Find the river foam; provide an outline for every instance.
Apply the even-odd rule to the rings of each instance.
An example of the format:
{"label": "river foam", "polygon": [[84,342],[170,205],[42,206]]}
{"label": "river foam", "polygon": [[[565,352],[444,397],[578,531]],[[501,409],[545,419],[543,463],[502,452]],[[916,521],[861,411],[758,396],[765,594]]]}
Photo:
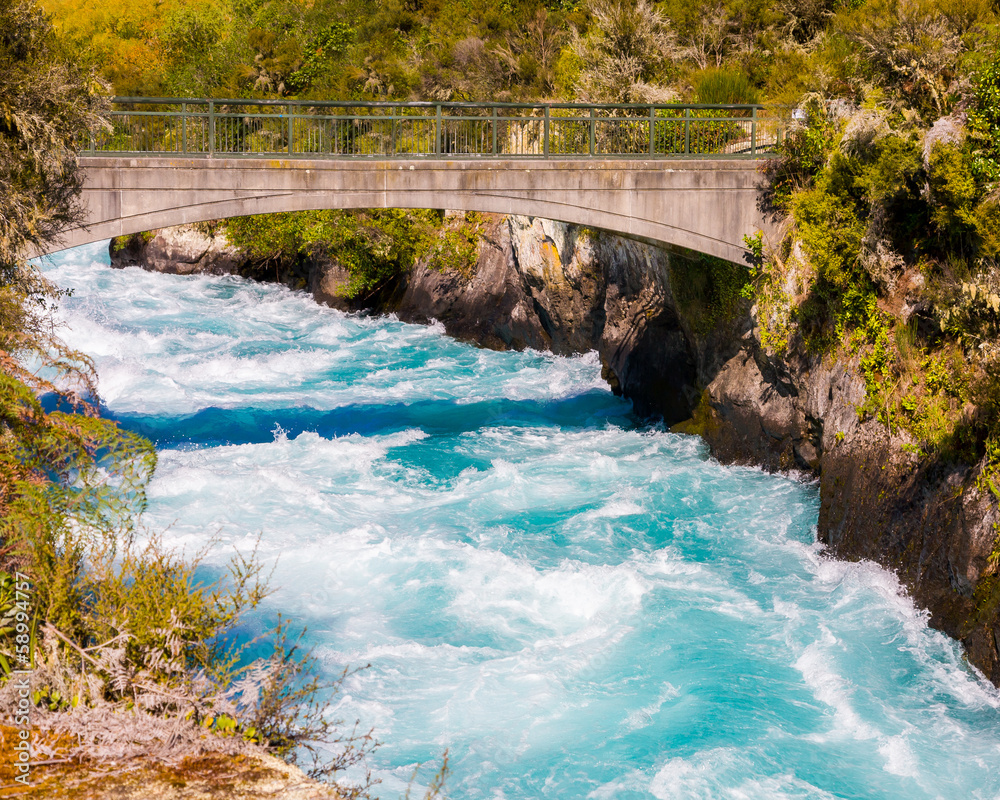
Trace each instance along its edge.
{"label": "river foam", "polygon": [[102,245],[57,254],[45,268],[52,281],[75,292],[61,308],[67,341],[94,356],[108,413],[157,441],[161,462],[151,487],[147,524],[190,553],[215,536],[206,569],[221,566],[232,546],[248,547],[258,534],[279,586],[257,624],[280,612],[309,627],[308,640],[330,676],[349,664],[373,666],[349,678],[335,714],[374,727],[384,744],[371,762],[384,799],[401,795],[416,763],[452,753],[451,796],[533,800],[537,798],[995,798],[1000,796],[1000,695],[964,663],[959,646],[933,629],[884,569],[829,560],[815,541],[817,487],[711,461],[698,440],[641,425],[603,385],[597,358],[483,351],[448,339],[440,327],[345,315],[316,305],[303,294],[226,277],[178,277],[109,269]]}

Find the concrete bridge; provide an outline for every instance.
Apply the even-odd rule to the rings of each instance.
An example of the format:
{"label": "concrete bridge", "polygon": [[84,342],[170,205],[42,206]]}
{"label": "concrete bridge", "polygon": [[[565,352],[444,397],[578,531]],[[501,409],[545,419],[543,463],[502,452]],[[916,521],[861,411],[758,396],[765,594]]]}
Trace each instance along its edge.
{"label": "concrete bridge", "polygon": [[147,100],[132,99],[116,114],[113,130],[83,153],[85,226],[67,232],[59,246],[66,247],[173,225],[246,215],[299,210],[373,208],[432,208],[535,216],[602,229],[659,244],[689,249],[739,262],[745,250],[743,236],[768,227],[757,207],[758,165],[777,136],[757,120],[757,107],[599,106],[502,106],[422,104],[317,104],[309,107],[275,102]]}

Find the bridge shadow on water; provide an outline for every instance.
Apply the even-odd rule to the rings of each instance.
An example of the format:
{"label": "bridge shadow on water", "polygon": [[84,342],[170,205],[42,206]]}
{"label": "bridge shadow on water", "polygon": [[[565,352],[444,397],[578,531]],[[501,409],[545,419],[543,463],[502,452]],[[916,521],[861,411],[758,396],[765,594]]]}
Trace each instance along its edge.
{"label": "bridge shadow on water", "polygon": [[206,408],[192,414],[164,415],[123,412],[115,413],[102,406],[102,416],[118,421],[124,428],[148,437],[160,449],[267,443],[282,433],[292,439],[304,432],[314,432],[325,439],[354,434],[363,436],[384,435],[410,429],[419,429],[430,435],[454,435],[494,427],[536,427],[557,426],[564,431],[601,427],[609,423],[628,429],[642,423],[633,413],[631,404],[599,389],[592,389],[579,394],[552,400],[519,400],[502,398],[465,402],[452,398],[428,399],[410,402],[351,404],[331,409],[318,409],[306,406],[266,407]]}

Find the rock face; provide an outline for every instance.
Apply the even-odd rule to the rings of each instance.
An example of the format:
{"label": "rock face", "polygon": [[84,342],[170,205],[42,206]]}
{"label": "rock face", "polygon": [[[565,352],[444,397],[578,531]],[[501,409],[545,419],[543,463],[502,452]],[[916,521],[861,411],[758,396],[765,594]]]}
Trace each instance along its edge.
{"label": "rock face", "polygon": [[931,625],[962,641],[970,661],[995,684],[1000,685],[1000,582],[990,561],[1000,516],[994,500],[976,484],[985,463],[969,466],[940,464],[921,455],[903,435],[890,435],[884,425],[872,419],[861,422],[855,409],[865,398],[865,386],[854,363],[803,355],[804,348],[792,349],[796,355],[768,358],[755,338],[749,335],[742,352],[730,359],[706,388],[703,405],[687,429],[701,433],[719,460],[778,469],[799,468],[819,477],[821,502],[817,534],[835,556],[850,560],[870,560],[896,572],[918,605],[929,610]]}
{"label": "rock face", "polygon": [[969,468],[923,463],[903,450],[878,423],[868,422],[822,459],[819,535],[836,555],[854,560],[869,559],[897,572],[902,582],[910,589],[917,604],[931,611],[931,625],[964,642],[969,660],[995,684],[1000,685],[1000,618],[997,613],[997,583],[989,562],[996,535],[993,527],[1000,519],[995,502],[975,485],[984,463]]}
{"label": "rock face", "polygon": [[307,288],[317,302],[342,310],[350,310],[354,307],[350,301],[345,299],[344,294],[350,281],[350,275],[347,269],[335,262],[323,260],[314,260],[306,280]]}
{"label": "rock face", "polygon": [[493,220],[485,239],[475,273],[468,277],[455,272],[442,272],[420,263],[391,307],[404,319],[413,321],[440,320],[450,334],[492,347],[532,348],[566,354],[598,350],[606,377],[614,391],[632,399],[638,414],[663,416],[670,424],[688,418],[699,397],[697,348],[676,309],[671,288],[671,260],[679,257],[645,244],[545,220],[511,217]]}
{"label": "rock face", "polygon": [[713,325],[710,331],[692,324],[691,312],[678,300],[683,256],[624,238],[539,219],[494,216],[487,227],[475,267],[468,274],[421,262],[394,288],[360,302],[342,298],[349,275],[336,262],[316,261],[290,269],[261,272],[221,244],[185,234],[159,232],[149,243],[113,256],[113,265],[130,263],[170,272],[229,271],[309,289],[317,300],[342,309],[394,312],[407,321],[440,320],[451,335],[497,349],[529,347],[564,354],[597,350],[611,389],[631,399],[638,414],[661,417],[678,430],[702,434],[720,461],[759,465],[769,470],[798,470],[819,478],[821,497],[818,536],[838,558],[870,560],[896,572],[919,604],[929,610],[931,624],[965,643],[970,661],[1000,686],[1000,577],[990,559],[1000,518],[996,503],[976,486],[983,465],[943,466],[904,448],[909,442],[874,421],[860,421],[856,409],[865,399],[864,383],[854,361],[814,356],[792,341],[784,355],[766,354],[752,312]]}
{"label": "rock face", "polygon": [[111,248],[111,266],[118,268],[130,266],[139,266],[152,271],[183,275],[203,273],[224,274],[238,271],[242,259],[235,253],[222,233],[213,235],[194,227],[185,226],[157,231],[150,239],[140,235],[130,237],[121,249],[117,249],[113,241]]}

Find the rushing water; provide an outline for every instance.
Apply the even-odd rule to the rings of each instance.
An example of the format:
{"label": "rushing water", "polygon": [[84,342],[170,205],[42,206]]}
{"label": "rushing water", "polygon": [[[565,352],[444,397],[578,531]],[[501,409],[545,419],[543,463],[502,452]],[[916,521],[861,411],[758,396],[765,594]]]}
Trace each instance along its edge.
{"label": "rushing water", "polygon": [[452,753],[450,794],[457,798],[865,798],[1000,798],[1000,695],[965,666],[958,645],[931,629],[885,570],[828,559],[814,540],[818,501],[815,487],[750,469],[721,467],[696,439],[642,426],[602,383],[596,358],[489,352],[450,340],[440,328],[348,316],[316,305],[305,295],[231,278],[166,276],[108,269],[104,245],[58,254],[45,267],[51,280],[75,291],[61,309],[70,343],[94,356],[109,413],[156,441],[161,455],[146,522],[189,553],[216,536],[208,563],[223,564],[232,545],[247,546],[259,532],[263,556],[278,561],[270,607],[309,627],[309,640],[331,676],[347,665],[373,665],[349,680],[336,714],[375,728],[384,745],[371,760],[384,799],[401,795],[416,763]]}

